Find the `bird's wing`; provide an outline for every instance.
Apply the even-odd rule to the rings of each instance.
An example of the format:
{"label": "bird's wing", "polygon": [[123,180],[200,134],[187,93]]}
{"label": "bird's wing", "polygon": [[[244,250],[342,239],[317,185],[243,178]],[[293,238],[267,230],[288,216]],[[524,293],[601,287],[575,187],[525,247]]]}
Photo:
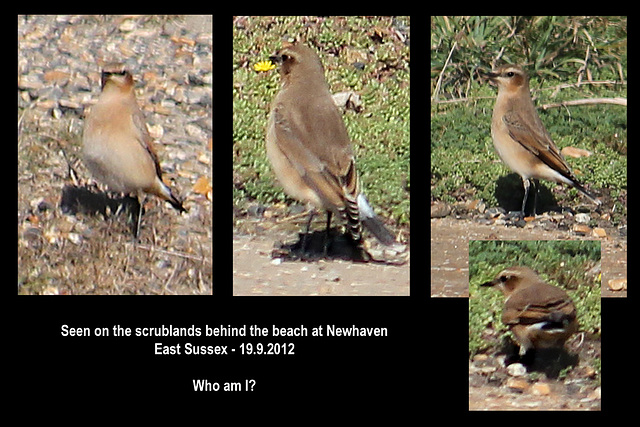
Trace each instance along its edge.
{"label": "bird's wing", "polygon": [[563,290],[545,283],[541,283],[513,294],[506,303],[503,313],[503,323],[508,324],[530,324],[544,322],[560,322],[564,319],[575,319],[576,315],[575,306]]}
{"label": "bird's wing", "polygon": [[512,111],[505,114],[502,119],[511,137],[512,138],[550,167],[573,180],[573,176],[568,165],[560,153],[557,147],[537,116],[535,116],[533,121],[525,119],[522,114],[515,111]]}
{"label": "bird's wing", "polygon": [[311,187],[328,206],[343,207],[345,203],[345,198],[352,199],[357,206],[358,182],[354,159],[349,138],[341,118],[335,106],[324,102],[316,102],[315,104],[305,103],[286,106],[280,102],[274,106],[274,128],[276,144],[302,178],[305,183]]}
{"label": "bird's wing", "polygon": [[157,176],[162,180],[162,171],[160,166],[159,159],[153,147],[153,140],[149,134],[144,116],[141,110],[140,110],[136,104],[132,109],[132,118],[135,135],[137,140],[147,152],[153,161],[155,166]]}

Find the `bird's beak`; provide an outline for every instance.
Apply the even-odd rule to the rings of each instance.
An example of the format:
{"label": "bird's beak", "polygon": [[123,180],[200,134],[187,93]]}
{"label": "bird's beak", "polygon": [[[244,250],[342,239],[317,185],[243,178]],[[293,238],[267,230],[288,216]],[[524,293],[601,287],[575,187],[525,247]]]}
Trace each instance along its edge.
{"label": "bird's beak", "polygon": [[275,54],[271,56],[270,55],[269,60],[275,64],[281,64],[282,62],[282,56],[280,55]]}
{"label": "bird's beak", "polygon": [[498,76],[499,78],[499,73],[491,72],[487,72],[489,73],[482,73],[485,78],[495,83],[495,82]]}

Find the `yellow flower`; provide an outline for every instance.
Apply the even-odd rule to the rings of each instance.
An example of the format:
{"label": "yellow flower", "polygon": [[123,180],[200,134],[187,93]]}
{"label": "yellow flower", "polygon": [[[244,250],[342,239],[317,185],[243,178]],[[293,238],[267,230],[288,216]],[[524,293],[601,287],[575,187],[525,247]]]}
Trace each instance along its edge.
{"label": "yellow flower", "polygon": [[264,72],[269,71],[277,67],[276,66],[276,65],[272,63],[273,62],[266,60],[268,61],[263,61],[256,63],[253,67],[255,72]]}

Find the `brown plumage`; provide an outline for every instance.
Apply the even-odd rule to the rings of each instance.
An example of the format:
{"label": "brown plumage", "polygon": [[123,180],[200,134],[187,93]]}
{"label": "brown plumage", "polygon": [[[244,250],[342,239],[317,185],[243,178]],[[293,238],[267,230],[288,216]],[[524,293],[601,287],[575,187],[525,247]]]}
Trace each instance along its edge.
{"label": "brown plumage", "polygon": [[564,290],[546,283],[529,267],[515,266],[504,270],[498,274],[494,280],[481,285],[484,286],[498,286],[506,298],[502,318],[502,322],[509,327],[520,344],[520,354],[524,355],[529,349],[538,348],[562,347],[564,343],[578,328],[575,306]]}
{"label": "brown plumage", "polygon": [[494,108],[491,129],[491,133],[495,148],[499,156],[508,167],[521,176],[525,190],[525,194],[522,205],[522,211],[524,211],[531,179],[542,179],[571,185],[599,206],[601,204],[576,178],[541,121],[530,96],[529,79],[526,73],[521,67],[514,65],[505,65],[488,74],[489,78],[498,85],[498,95]]}
{"label": "brown plumage", "polygon": [[181,202],[162,180],[162,173],[157,155],[153,148],[153,142],[146,127],[144,117],[138,106],[134,92],[134,84],[132,76],[121,64],[110,64],[104,67],[102,75],[102,93],[86,119],[83,137],[83,152],[84,162],[95,178],[108,186],[111,191],[126,193],[134,193],[143,192],[155,195],[169,202],[173,207],[181,212],[186,211]]}
{"label": "brown plumage", "polygon": [[280,65],[282,87],[272,103],[267,132],[266,144],[267,154],[281,184],[290,196],[345,219],[352,239],[357,242],[361,242],[361,222],[385,245],[394,245],[395,239],[376,216],[359,188],[359,182],[352,146],[341,116],[333,101],[319,57],[313,50],[300,44],[285,47],[270,58]]}

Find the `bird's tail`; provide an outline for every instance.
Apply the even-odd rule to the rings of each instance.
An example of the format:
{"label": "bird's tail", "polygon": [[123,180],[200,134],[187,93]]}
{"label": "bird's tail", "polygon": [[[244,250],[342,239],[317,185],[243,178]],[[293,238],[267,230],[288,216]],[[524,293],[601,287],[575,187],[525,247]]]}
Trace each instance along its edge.
{"label": "bird's tail", "polygon": [[360,193],[357,198],[358,211],[359,213],[359,218],[362,223],[381,243],[387,246],[393,246],[397,244],[395,237],[384,225],[377,217],[368,202],[364,194]]}
{"label": "bird's tail", "polygon": [[348,198],[345,205],[347,209],[344,209],[343,214],[347,221],[347,228],[352,240],[357,243],[361,243],[362,239],[362,229],[359,212],[358,203],[352,199]]}
{"label": "bird's tail", "polygon": [[182,202],[178,199],[172,194],[171,193],[171,198],[166,200],[172,205],[173,209],[174,208],[180,212],[187,212],[187,210],[183,207]]}
{"label": "bird's tail", "polygon": [[183,207],[182,203],[173,193],[170,187],[165,184],[158,178],[156,181],[156,185],[152,188],[150,192],[157,195],[171,204],[173,208],[174,208],[180,212],[187,212],[187,210]]}
{"label": "bird's tail", "polygon": [[599,200],[591,193],[583,187],[580,183],[575,180],[571,181],[571,185],[587,197],[598,206],[602,204],[603,203]]}

